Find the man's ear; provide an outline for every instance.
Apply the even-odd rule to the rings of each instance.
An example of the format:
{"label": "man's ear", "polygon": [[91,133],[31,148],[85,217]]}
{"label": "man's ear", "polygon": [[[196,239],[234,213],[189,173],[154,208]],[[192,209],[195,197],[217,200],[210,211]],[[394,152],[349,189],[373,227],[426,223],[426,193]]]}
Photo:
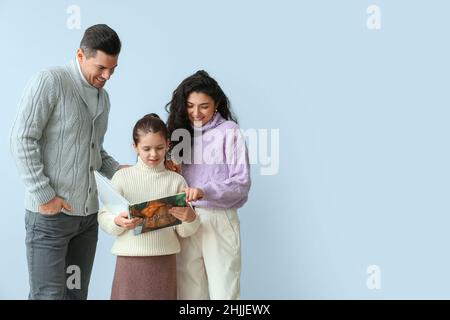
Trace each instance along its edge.
{"label": "man's ear", "polygon": [[138,150],[136,145],[135,144],[134,142],[132,145],[132,146],[135,152],[138,154]]}
{"label": "man's ear", "polygon": [[84,59],[85,61],[85,55],[82,49],[80,47],[77,51],[77,52],[76,56],[79,63],[81,63]]}

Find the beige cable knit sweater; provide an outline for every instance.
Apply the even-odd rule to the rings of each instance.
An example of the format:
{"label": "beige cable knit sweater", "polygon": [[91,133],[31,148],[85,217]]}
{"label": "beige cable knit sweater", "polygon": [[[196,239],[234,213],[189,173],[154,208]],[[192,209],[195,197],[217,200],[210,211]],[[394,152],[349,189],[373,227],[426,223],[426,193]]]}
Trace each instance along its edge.
{"label": "beige cable knit sweater", "polygon": [[[184,222],[179,225],[148,232],[135,236],[132,230],[127,230],[116,225],[114,221],[115,215],[103,208],[99,212],[98,217],[99,225],[105,232],[118,236],[111,250],[113,254],[121,256],[150,256],[174,254],[180,252],[180,245],[177,234],[182,237],[187,237],[195,233],[200,225],[200,220],[197,215],[195,220],[189,223]],[[168,196],[181,192],[187,185],[183,177],[177,173],[166,170],[162,161],[157,167],[148,167],[139,157],[137,162],[134,166],[122,169],[116,172],[111,181],[115,189],[132,204]]]}

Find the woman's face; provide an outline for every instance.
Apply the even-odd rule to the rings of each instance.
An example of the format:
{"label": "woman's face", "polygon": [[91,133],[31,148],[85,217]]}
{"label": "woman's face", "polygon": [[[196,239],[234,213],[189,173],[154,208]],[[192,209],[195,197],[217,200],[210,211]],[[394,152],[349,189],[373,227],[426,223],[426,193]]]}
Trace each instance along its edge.
{"label": "woman's face", "polygon": [[145,134],[140,134],[138,143],[134,147],[139,156],[145,164],[151,167],[157,166],[165,159],[166,151],[167,153],[168,142],[161,133],[153,133],[149,132]]}
{"label": "woman's face", "polygon": [[199,92],[193,92],[188,96],[187,103],[187,112],[190,122],[196,127],[202,127],[212,119],[216,110],[216,106],[214,101],[209,95]]}

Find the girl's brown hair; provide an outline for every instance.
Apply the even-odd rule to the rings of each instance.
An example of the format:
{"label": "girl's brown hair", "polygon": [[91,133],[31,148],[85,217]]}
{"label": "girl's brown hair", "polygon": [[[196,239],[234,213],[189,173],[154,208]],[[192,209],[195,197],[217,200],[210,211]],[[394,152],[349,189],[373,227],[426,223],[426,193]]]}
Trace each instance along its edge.
{"label": "girl's brown hair", "polygon": [[168,138],[168,131],[166,126],[164,122],[160,119],[158,115],[154,113],[151,113],[146,115],[139,120],[138,120],[133,129],[133,140],[136,146],[138,144],[140,135],[150,133],[158,133],[160,132],[162,136],[166,139]]}

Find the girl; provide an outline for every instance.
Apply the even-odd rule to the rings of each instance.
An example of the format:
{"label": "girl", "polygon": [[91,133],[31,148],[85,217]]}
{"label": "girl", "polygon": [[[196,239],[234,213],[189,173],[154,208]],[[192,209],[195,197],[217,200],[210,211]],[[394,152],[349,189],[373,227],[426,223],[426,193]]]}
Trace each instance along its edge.
{"label": "girl", "polygon": [[[165,108],[169,112],[168,125],[169,133],[174,139],[180,134],[184,137],[182,141],[174,141],[171,150],[172,159],[182,163],[182,173],[191,188],[187,190],[187,200],[199,200],[194,203],[202,225],[195,235],[181,240],[181,252],[177,255],[178,299],[238,299],[240,295],[240,278],[241,264],[240,241],[240,224],[237,214],[237,209],[243,206],[247,200],[250,187],[250,171],[246,147],[238,126],[231,113],[229,101],[217,82],[204,71],[199,71],[182,82],[173,93],[172,99]],[[180,149],[181,145],[192,146],[192,150]]]}
{"label": "girl", "polygon": [[[179,225],[148,232],[135,236],[132,230],[141,222],[139,218],[129,219],[126,211],[116,216],[104,208],[99,211],[98,218],[100,227],[106,232],[118,236],[111,250],[113,254],[117,255],[116,268],[113,282],[111,299],[176,299],[176,255],[180,250],[180,245],[177,235],[184,237],[192,235],[199,228],[199,220],[195,212],[189,207],[173,207],[170,212],[174,216],[183,222]],[[112,183],[116,190],[131,203],[136,203],[168,196],[181,192],[186,189],[186,181],[178,174],[167,170],[164,165],[165,158],[168,147],[168,135],[167,128],[162,120],[155,114],[149,114],[140,119],[134,127],[133,132],[134,148],[138,156],[138,161],[134,166],[122,169],[116,172],[112,179]]]}

